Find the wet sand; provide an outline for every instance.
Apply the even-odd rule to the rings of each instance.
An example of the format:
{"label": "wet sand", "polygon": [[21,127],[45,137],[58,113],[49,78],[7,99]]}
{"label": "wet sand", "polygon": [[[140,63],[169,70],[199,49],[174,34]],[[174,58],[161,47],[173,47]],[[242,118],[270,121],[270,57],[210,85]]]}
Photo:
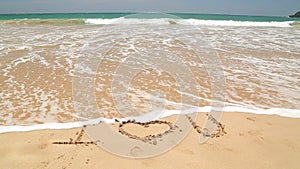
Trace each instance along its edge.
{"label": "wet sand", "polygon": [[[121,168],[178,168],[213,169],[217,168],[228,169],[238,169],[242,168],[247,169],[262,169],[269,168],[280,169],[284,168],[295,169],[300,168],[300,119],[288,118],[272,115],[260,115],[241,113],[224,113],[221,121],[225,126],[226,134],[220,137],[213,138],[204,144],[199,144],[199,135],[195,130],[191,130],[188,136],[179,144],[174,148],[166,153],[158,156],[146,159],[132,159],[116,156],[108,152],[93,144],[51,144],[56,141],[70,141],[70,138],[83,142],[92,142],[85,134],[80,136],[81,128],[65,130],[46,130],[27,132],[20,132],[0,134],[0,149],[1,153],[0,160],[0,168]],[[199,124],[202,119],[198,119]],[[117,127],[116,124],[111,127]]]}

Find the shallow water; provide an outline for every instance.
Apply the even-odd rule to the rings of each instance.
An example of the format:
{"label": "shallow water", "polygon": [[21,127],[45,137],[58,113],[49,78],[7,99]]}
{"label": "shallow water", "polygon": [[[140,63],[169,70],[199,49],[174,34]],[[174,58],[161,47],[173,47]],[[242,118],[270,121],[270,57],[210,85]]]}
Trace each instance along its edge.
{"label": "shallow water", "polygon": [[[96,25],[92,24],[13,24],[1,23],[0,28],[0,125],[4,126],[62,122],[62,123],[101,118],[120,118],[136,116],[142,116],[146,118],[149,112],[156,117],[164,116],[184,110],[188,113],[209,111],[213,100],[224,101],[223,111],[274,114],[291,117],[300,117],[300,29],[293,27],[199,25],[177,24],[152,24],[154,23]],[[214,89],[212,85],[218,86],[211,77],[210,67],[219,67],[223,69],[219,74],[224,77],[224,87],[221,100],[213,96]],[[207,64],[212,56],[219,57],[220,63]]]}

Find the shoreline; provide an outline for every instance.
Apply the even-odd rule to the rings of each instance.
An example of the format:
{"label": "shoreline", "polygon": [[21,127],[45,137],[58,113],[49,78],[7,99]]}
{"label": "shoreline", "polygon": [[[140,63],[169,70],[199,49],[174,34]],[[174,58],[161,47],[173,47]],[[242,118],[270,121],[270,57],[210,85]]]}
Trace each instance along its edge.
{"label": "shoreline", "polygon": [[[66,145],[56,145],[51,143],[55,141],[69,141],[70,138],[74,139],[81,129],[81,128],[53,130],[43,130],[27,132],[22,132],[4,133],[0,134],[0,150],[4,155],[0,157],[0,168],[105,168],[115,168],[121,166],[124,168],[131,168],[134,166],[140,168],[222,168],[227,169],[242,168],[295,168],[299,167],[300,163],[298,159],[300,155],[300,119],[282,117],[275,115],[261,115],[245,113],[224,113],[221,122],[225,127],[226,134],[220,137],[211,139],[203,144],[199,144],[199,135],[195,130],[191,130],[187,137],[180,143],[168,152],[151,158],[141,159],[132,159],[116,156],[95,145],[90,144]],[[84,142],[91,141],[85,133],[80,140]],[[201,118],[196,121],[199,123]],[[111,127],[117,127],[112,124]]]}
{"label": "shoreline", "polygon": [[[121,118],[123,119],[117,118],[110,119],[106,118],[102,118],[102,117],[85,121],[80,121],[61,123],[48,123],[28,125],[2,126],[0,126],[0,134],[4,133],[21,132],[27,132],[31,131],[53,129],[57,130],[64,129],[71,129],[81,127],[85,125],[92,125],[97,124],[101,122],[103,122],[107,124],[111,124],[115,122],[115,120],[121,121],[134,120],[142,122],[147,122],[147,116],[143,116],[141,117],[137,117]],[[272,115],[289,118],[300,118],[300,110],[294,109],[273,108],[271,109],[258,109],[240,108],[232,106],[228,106],[224,108],[223,109],[223,113],[244,113],[249,114],[268,115]],[[181,114],[187,114],[185,113],[184,112],[189,112],[189,110],[187,110],[182,112],[178,112],[177,110],[170,110],[163,114],[161,118],[165,118],[171,116]],[[201,114],[204,113],[208,113],[206,112],[212,108],[210,106],[207,106],[203,107],[198,107],[198,110],[192,110]],[[233,111],[236,110],[238,111]],[[253,112],[248,112],[251,111]],[[157,120],[159,119],[154,119]]]}

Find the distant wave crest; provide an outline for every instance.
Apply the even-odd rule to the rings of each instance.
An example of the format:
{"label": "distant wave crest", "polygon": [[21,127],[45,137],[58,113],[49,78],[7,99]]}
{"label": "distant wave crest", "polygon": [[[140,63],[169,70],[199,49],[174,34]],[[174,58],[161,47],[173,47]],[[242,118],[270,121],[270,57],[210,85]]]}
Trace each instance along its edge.
{"label": "distant wave crest", "polygon": [[277,21],[269,22],[247,21],[243,21],[221,20],[210,20],[188,19],[171,19],[167,18],[153,19],[146,19],[124,18],[115,18],[113,19],[86,19],[84,20],[86,24],[97,24],[101,25],[114,24],[150,24],[167,25],[172,24],[189,25],[202,26],[200,25],[207,26],[239,26],[243,27],[247,26],[256,27],[291,27],[294,23],[294,21],[283,21],[281,22]]}
{"label": "distant wave crest", "polygon": [[0,21],[0,24],[19,25],[33,25],[46,24],[51,25],[78,24],[99,25],[122,24],[140,24],[170,25],[177,24],[182,25],[205,26],[228,26],[251,27],[298,27],[300,24],[296,21],[273,21],[269,22],[251,21],[244,21],[222,20],[211,20],[189,19],[179,19],[163,18],[153,19],[131,18],[126,18],[122,17],[120,18],[104,19],[100,18],[86,19],[26,19],[4,20]]}

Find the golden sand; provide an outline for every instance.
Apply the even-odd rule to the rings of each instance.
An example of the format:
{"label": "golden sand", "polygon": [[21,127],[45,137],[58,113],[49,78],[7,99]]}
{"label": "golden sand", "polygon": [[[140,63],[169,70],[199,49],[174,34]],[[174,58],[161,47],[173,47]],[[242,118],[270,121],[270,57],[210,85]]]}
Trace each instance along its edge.
{"label": "golden sand", "polygon": [[[87,142],[91,141],[84,133],[81,137],[81,129],[57,130],[45,130],[29,132],[20,132],[0,134],[0,149],[1,153],[0,162],[0,168],[129,168],[178,168],[213,169],[217,168],[228,169],[252,168],[263,169],[267,168],[278,169],[287,168],[292,169],[296,169],[300,167],[300,163],[299,159],[300,153],[300,119],[288,118],[271,115],[260,115],[241,113],[225,113],[222,118],[222,122],[225,126],[226,134],[220,137],[211,139],[207,142],[203,144],[199,144],[199,134],[193,129],[184,140],[174,148],[164,154],[150,158],[144,159],[133,159],[121,157],[112,154],[93,144],[51,144],[56,141],[64,141],[69,142],[71,137],[72,141]],[[117,124],[111,126],[115,128]],[[127,126],[132,128],[134,126]]]}

